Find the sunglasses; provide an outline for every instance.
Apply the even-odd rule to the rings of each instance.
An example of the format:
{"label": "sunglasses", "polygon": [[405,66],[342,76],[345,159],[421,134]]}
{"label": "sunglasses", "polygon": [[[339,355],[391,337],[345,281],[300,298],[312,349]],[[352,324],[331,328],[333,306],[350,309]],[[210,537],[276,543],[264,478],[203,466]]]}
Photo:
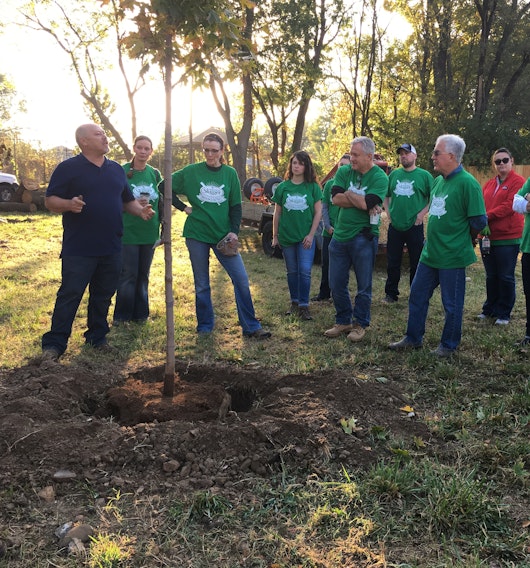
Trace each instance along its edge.
{"label": "sunglasses", "polygon": [[494,160],[495,165],[506,164],[510,161],[510,158],[504,157],[506,158],[498,159]]}

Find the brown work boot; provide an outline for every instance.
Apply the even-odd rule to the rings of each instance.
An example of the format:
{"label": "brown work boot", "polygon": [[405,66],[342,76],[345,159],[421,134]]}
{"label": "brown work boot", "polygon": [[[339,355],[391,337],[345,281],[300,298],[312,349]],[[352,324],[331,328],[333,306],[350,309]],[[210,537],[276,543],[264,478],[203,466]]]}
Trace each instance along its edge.
{"label": "brown work boot", "polygon": [[357,323],[353,324],[352,329],[348,335],[347,337],[350,341],[354,342],[358,342],[362,340],[366,332],[365,328],[363,328],[360,324]]}
{"label": "brown work boot", "polygon": [[343,334],[348,334],[352,329],[352,324],[335,324],[333,327],[325,331],[324,334],[327,337],[334,338],[338,337]]}

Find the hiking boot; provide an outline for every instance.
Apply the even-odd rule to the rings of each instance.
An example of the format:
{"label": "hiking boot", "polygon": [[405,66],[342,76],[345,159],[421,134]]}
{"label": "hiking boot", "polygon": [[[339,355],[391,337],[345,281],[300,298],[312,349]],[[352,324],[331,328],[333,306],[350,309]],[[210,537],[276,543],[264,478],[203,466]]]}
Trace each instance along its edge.
{"label": "hiking boot", "polygon": [[348,334],[352,329],[352,324],[336,324],[331,328],[324,332],[324,336],[332,338],[336,338],[343,334]]}
{"label": "hiking boot", "polygon": [[291,304],[289,308],[285,313],[285,315],[294,315],[298,314],[298,310],[299,308],[298,303],[294,302],[291,302]]}
{"label": "hiking boot", "polygon": [[109,354],[116,354],[118,353],[118,349],[110,345],[110,344],[106,342],[98,345],[92,345],[93,349],[100,353]]}
{"label": "hiking boot", "polygon": [[299,307],[299,316],[301,320],[305,321],[309,321],[313,319],[310,313],[309,308],[308,306],[301,306],[303,307]]}
{"label": "hiking boot", "polygon": [[60,354],[56,349],[50,348],[45,348],[42,352],[41,361],[46,361],[57,362],[60,356]]}
{"label": "hiking boot", "polygon": [[263,340],[267,339],[271,337],[271,332],[265,330],[261,328],[252,332],[243,332],[243,336],[247,338],[250,338],[258,340]]}
{"label": "hiking boot", "polygon": [[399,350],[418,349],[422,347],[422,343],[414,343],[410,341],[407,337],[403,337],[400,341],[388,344],[388,349],[399,351]]}
{"label": "hiking boot", "polygon": [[365,335],[366,331],[360,324],[357,323],[353,324],[352,329],[348,335],[347,338],[352,342],[358,342],[362,340]]}

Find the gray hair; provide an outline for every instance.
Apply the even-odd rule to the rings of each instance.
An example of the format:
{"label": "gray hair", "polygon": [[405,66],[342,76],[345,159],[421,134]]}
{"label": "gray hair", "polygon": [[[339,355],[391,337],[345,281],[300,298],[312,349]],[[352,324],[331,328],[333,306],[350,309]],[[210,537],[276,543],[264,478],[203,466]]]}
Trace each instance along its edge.
{"label": "gray hair", "polygon": [[351,145],[360,144],[364,153],[375,155],[375,144],[371,138],[364,136],[360,136],[352,139]]}
{"label": "gray hair", "polygon": [[445,143],[445,148],[446,152],[454,155],[457,162],[461,164],[466,147],[465,141],[459,136],[454,134],[447,134],[437,137],[436,145],[441,142]]}

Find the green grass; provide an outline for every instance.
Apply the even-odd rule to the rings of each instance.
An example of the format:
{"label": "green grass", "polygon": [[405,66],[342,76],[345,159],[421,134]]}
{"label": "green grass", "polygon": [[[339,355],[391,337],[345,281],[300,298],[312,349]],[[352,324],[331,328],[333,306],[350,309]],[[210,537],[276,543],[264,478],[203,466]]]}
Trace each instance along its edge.
{"label": "green grass", "polygon": [[[407,449],[382,426],[372,428],[367,444],[383,444],[391,450],[392,457],[368,471],[338,471],[330,479],[300,478],[288,470],[269,480],[256,480],[252,498],[228,497],[207,491],[183,498],[168,491],[167,497],[116,495],[98,512],[109,532],[97,536],[87,562],[57,557],[52,565],[39,556],[38,544],[26,543],[17,565],[0,557],[0,566],[146,566],[319,568],[379,566],[422,567],[530,567],[529,518],[530,488],[530,370],[527,353],[512,346],[524,333],[524,304],[519,265],[517,269],[517,302],[510,325],[500,329],[475,320],[484,299],[484,272],[480,261],[470,267],[464,319],[464,335],[459,354],[451,361],[437,360],[428,352],[437,346],[443,323],[443,312],[438,291],[431,302],[424,349],[400,354],[387,350],[387,344],[402,337],[406,326],[408,286],[405,277],[400,302],[390,305],[383,304],[385,274],[384,259],[378,259],[374,277],[373,321],[363,343],[353,345],[344,338],[327,341],[321,333],[335,321],[332,304],[312,305],[313,322],[304,322],[282,315],[289,302],[283,261],[264,256],[255,229],[242,229],[242,253],[250,278],[257,315],[274,336],[269,342],[252,342],[241,338],[230,281],[215,261],[211,267],[216,327],[211,337],[200,338],[195,334],[194,295],[188,255],[180,235],[183,215],[173,215],[173,274],[176,357],[209,365],[221,362],[256,368],[267,368],[282,374],[337,370],[368,380],[393,380],[414,402],[415,409],[440,442],[440,450],[429,453]],[[23,365],[40,351],[40,336],[47,330],[60,277],[61,216],[41,213],[34,215],[4,214],[10,222],[1,224],[0,324],[3,336],[0,345],[0,366],[4,371]],[[121,362],[135,368],[165,362],[165,314],[163,249],[156,250],[150,288],[152,316],[148,324],[114,328],[108,339],[120,349]],[[87,301],[82,303],[64,362],[96,365],[82,345]],[[313,295],[319,290],[320,266],[313,267]],[[16,494],[18,488],[0,488],[0,496]],[[86,490],[79,493],[87,505],[95,500]],[[145,534],[136,543],[126,538],[128,534]]]}

